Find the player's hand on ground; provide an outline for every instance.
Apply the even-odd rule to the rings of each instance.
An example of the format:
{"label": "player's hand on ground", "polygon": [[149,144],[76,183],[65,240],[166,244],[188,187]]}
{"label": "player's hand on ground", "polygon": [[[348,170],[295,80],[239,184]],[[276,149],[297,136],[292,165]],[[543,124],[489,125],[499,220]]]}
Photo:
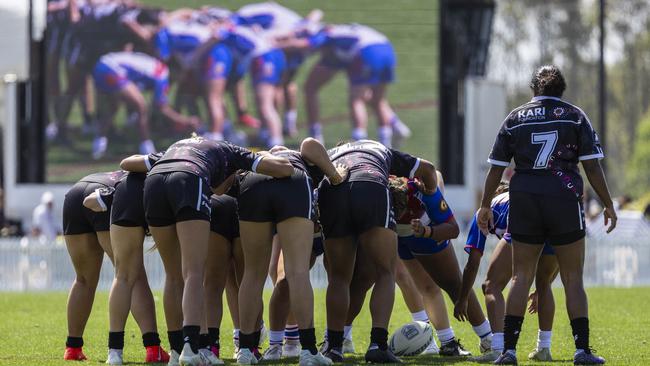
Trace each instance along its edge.
{"label": "player's hand on ground", "polygon": [[458,299],[454,306],[454,316],[457,320],[461,321],[465,321],[468,320],[468,301],[469,300],[460,298],[461,299]]}
{"label": "player's hand on ground", "polygon": [[479,228],[484,235],[488,236],[491,228],[494,226],[494,220],[493,213],[491,208],[481,207],[477,214],[477,223]]}
{"label": "player's hand on ground", "polygon": [[534,314],[538,312],[538,295],[536,291],[529,295],[528,299],[530,302],[528,309],[529,314]]}
{"label": "player's hand on ground", "polygon": [[604,225],[606,226],[609,224],[607,231],[608,234],[616,228],[617,220],[617,215],[615,210],[612,205],[611,207],[606,207],[603,212],[604,220]]}
{"label": "player's hand on ground", "polygon": [[348,174],[348,170],[347,166],[344,165],[339,163],[335,163],[334,166],[336,169],[337,174],[335,176],[329,177],[328,177],[331,184],[334,185],[338,185],[344,182],[347,178]]}

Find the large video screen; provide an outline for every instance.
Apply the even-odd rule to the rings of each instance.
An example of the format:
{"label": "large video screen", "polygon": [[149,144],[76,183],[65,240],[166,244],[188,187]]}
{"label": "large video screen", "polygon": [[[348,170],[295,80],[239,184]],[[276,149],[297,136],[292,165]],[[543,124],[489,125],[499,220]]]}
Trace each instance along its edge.
{"label": "large video screen", "polygon": [[47,139],[46,178],[48,183],[71,183],[92,172],[116,170],[121,159],[128,155],[163,150],[175,141],[195,133],[256,149],[265,149],[276,144],[297,148],[301,140],[309,135],[322,138],[328,148],[343,140],[362,138],[380,140],[401,150],[436,161],[437,153],[438,23],[438,3],[427,0],[283,1],[264,3],[234,0],[220,2],[164,0],[60,0],[48,2],[46,81]]}

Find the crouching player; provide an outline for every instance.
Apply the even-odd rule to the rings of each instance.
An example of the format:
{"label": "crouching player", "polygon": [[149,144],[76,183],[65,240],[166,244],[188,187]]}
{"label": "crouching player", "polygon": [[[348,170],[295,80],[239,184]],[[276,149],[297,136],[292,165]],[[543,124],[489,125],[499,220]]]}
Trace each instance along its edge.
{"label": "crouching player", "polygon": [[199,121],[197,117],[184,116],[172,109],[168,102],[167,94],[169,87],[169,72],[166,65],[154,58],[143,53],[115,52],[102,56],[96,65],[93,74],[94,81],[98,91],[109,98],[99,98],[100,104],[100,131],[93,143],[93,158],[100,159],[106,151],[108,143],[106,135],[115,115],[120,100],[126,103],[129,109],[136,112],[138,117],[137,122],[139,130],[140,140],[139,150],[140,154],[150,154],[156,152],[150,133],[149,111],[142,90],[152,90],[155,109],[168,119],[172,121],[176,129],[197,128]]}
{"label": "crouching player", "polygon": [[[495,361],[504,350],[503,320],[505,315],[505,301],[502,293],[512,276],[512,256],[511,237],[507,230],[508,226],[509,202],[508,183],[501,182],[491,203],[494,218],[494,227],[492,231],[500,240],[491,256],[486,279],[482,286],[488,315],[493,331],[492,351],[473,359],[479,362]],[[535,350],[529,354],[529,359],[541,361],[552,361],[550,349],[553,320],[555,311],[555,305],[551,285],[558,273],[559,267],[552,247],[545,245],[539,260],[535,279],[536,289],[535,293],[531,295],[533,302],[529,310],[538,312],[539,326],[537,346]],[[486,237],[479,229],[475,215],[470,229],[465,250],[469,254],[469,258],[463,273],[463,284],[460,297],[455,306],[455,315],[467,313],[467,298],[476,278],[481,258],[485,247]]]}
{"label": "crouching player", "polygon": [[[430,194],[423,193],[421,185],[417,180],[408,180],[401,178],[391,178],[391,189],[395,207],[402,210],[399,217],[411,217],[411,225],[412,235],[400,237],[398,251],[408,270],[416,279],[422,270],[455,301],[458,299],[461,285],[461,272],[450,240],[458,236],[459,229],[452,212],[439,189]],[[488,352],[491,348],[491,340],[492,336],[490,324],[483,313],[476,297],[472,291],[471,295],[469,316],[460,320],[468,319],[480,340],[479,347],[481,352]],[[439,339],[441,343],[440,354],[447,356],[469,356],[469,352],[465,351],[456,338],[452,328],[437,330]]]}

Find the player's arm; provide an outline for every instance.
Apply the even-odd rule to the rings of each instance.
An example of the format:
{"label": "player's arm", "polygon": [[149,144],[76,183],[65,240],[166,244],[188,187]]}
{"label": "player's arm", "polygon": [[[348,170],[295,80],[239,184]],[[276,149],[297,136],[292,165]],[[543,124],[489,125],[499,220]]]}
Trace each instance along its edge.
{"label": "player's arm", "polygon": [[158,105],[158,110],[162,115],[173,123],[177,126],[196,128],[200,123],[198,117],[194,116],[186,116],[180,113],[175,110],[167,103]]}
{"label": "player's arm", "polygon": [[617,222],[617,216],[604,174],[602,168],[598,159],[591,159],[587,160],[583,160],[582,165],[585,173],[592,187],[599,197],[605,208],[603,213],[605,226],[609,224],[607,231],[608,233],[615,229]]}
{"label": "player's arm", "polygon": [[163,154],[163,152],[160,152],[147,155],[139,155],[141,154],[132,155],[124,159],[120,163],[120,168],[123,170],[136,173],[145,173],[149,171],[152,167],[154,163],[158,161]]}
{"label": "player's arm", "polygon": [[430,162],[426,160],[422,159],[418,159],[418,164],[413,174],[413,178],[418,178],[424,184],[424,188],[422,191],[425,195],[435,193],[437,186],[437,172],[435,166]]}
{"label": "player's arm", "polygon": [[426,207],[426,212],[434,224],[430,226],[423,226],[419,219],[412,220],[411,224],[415,235],[432,239],[438,242],[456,238],[460,232],[458,224],[455,219],[452,212],[439,189],[436,188],[434,194],[422,194],[422,200]]}
{"label": "player's arm", "polygon": [[111,187],[101,188],[97,189],[84,198],[83,206],[95,212],[106,212],[111,205],[114,195],[115,189]]}
{"label": "player's arm", "polygon": [[292,176],[294,169],[290,162],[285,158],[274,156],[268,153],[264,154],[258,154],[258,155],[253,164],[252,171],[261,174],[267,175],[276,178],[282,178]]}
{"label": "player's arm", "polygon": [[331,161],[324,146],[316,139],[309,137],[301,142],[300,152],[303,159],[310,164],[317,166],[328,178],[333,185],[339,184],[345,180],[347,173],[347,169],[341,165],[335,166]]}
{"label": "player's arm", "polygon": [[489,170],[484,183],[484,187],[481,202],[481,206],[477,214],[478,218],[478,226],[483,233],[487,235],[490,228],[494,226],[494,219],[491,207],[491,201],[494,194],[500,183],[504,171],[506,167],[498,165],[492,165]]}
{"label": "player's arm", "polygon": [[473,287],[478,273],[482,253],[478,249],[472,248],[469,253],[468,260],[463,271],[461,290],[458,298],[454,305],[454,317],[460,321],[464,321],[469,319],[467,310],[469,294]]}

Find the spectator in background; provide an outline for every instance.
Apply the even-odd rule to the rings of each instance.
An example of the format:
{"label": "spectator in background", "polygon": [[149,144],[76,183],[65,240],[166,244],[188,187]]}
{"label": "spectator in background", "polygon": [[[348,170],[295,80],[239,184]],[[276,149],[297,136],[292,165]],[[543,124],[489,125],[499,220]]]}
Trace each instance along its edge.
{"label": "spectator in background", "polygon": [[62,233],[62,228],[60,223],[56,221],[53,209],[54,205],[54,195],[49,191],[45,191],[41,197],[41,203],[34,208],[32,219],[32,236],[37,238],[42,241],[47,242],[53,242],[58,235]]}

